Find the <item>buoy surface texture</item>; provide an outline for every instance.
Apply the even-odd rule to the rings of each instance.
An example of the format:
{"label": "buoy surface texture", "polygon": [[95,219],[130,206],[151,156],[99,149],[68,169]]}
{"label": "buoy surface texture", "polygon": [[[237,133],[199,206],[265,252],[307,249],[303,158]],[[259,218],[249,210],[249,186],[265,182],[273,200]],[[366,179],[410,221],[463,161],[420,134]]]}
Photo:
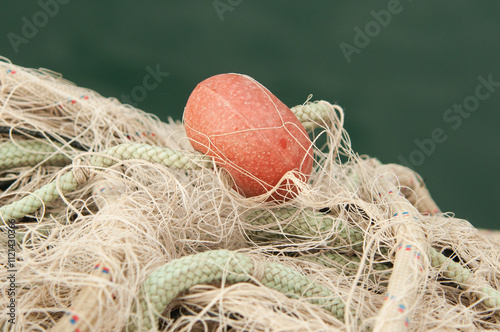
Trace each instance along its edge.
{"label": "buoy surface texture", "polygon": [[[276,186],[287,172],[292,171],[301,181],[306,181],[312,170],[313,161],[311,141],[303,126],[291,110],[267,89],[249,76],[238,74],[220,74],[209,78],[198,84],[191,94],[185,107],[183,119],[188,137],[194,149],[214,158],[217,164],[224,169],[232,176],[237,190],[246,197],[250,197],[264,194]],[[284,181],[269,199],[281,201],[294,197],[298,189],[288,181]]]}

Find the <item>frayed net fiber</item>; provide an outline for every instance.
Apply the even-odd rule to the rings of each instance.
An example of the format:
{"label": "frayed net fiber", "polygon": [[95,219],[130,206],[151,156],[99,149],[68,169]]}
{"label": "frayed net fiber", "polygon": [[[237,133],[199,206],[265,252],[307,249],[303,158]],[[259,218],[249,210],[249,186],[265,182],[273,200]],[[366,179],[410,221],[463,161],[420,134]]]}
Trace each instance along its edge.
{"label": "frayed net fiber", "polygon": [[340,107],[324,101],[310,102],[291,108],[307,130],[314,144],[314,169],[307,183],[291,172],[284,179],[300,189],[296,198],[278,205],[262,197],[244,198],[233,189],[231,178],[210,160],[192,149],[181,121],[161,122],[158,118],[95,92],[75,86],[51,71],[21,68],[4,59],[0,63],[0,211],[1,223],[0,242],[0,330],[5,331],[454,331],[500,330],[500,242],[497,236],[476,230],[471,224],[439,210],[418,174],[400,165],[385,165],[373,158],[358,155],[352,150],[347,132],[343,129],[344,113]]}

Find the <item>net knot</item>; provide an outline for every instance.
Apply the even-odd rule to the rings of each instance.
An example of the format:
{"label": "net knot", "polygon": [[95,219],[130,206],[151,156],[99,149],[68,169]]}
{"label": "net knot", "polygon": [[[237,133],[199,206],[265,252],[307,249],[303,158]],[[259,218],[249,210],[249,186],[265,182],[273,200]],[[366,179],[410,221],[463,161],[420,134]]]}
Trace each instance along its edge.
{"label": "net knot", "polygon": [[257,256],[251,255],[251,258],[253,266],[253,271],[251,272],[251,276],[255,281],[259,282],[263,279],[265,275],[265,271],[266,267],[265,263],[262,259],[262,258]]}
{"label": "net knot", "polygon": [[75,179],[78,185],[82,185],[88,183],[91,177],[91,173],[90,170],[92,166],[92,164],[88,161],[82,158],[76,158],[73,160],[72,167],[72,171]]}

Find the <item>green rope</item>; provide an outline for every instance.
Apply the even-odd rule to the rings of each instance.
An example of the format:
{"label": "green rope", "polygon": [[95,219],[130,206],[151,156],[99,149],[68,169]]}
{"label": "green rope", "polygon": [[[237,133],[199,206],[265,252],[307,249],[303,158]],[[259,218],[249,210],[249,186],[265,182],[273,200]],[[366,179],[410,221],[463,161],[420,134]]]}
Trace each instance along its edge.
{"label": "green rope", "polygon": [[[144,315],[142,321],[145,326],[153,326],[151,318],[158,320],[159,315],[166,305],[181,292],[194,285],[215,282],[236,282],[249,281],[254,267],[250,258],[242,254],[219,250],[181,258],[171,262],[151,274],[143,287],[144,299],[141,303]],[[268,241],[280,239],[304,239],[308,241],[325,241],[328,247],[362,250],[364,235],[361,231],[348,227],[346,222],[309,210],[300,210],[293,208],[283,208],[270,211],[256,211],[247,215],[247,221],[260,229],[250,232],[250,237],[258,241]],[[179,169],[194,170],[213,167],[212,159],[198,153],[179,151],[138,143],[129,143],[116,146],[93,156],[90,161],[91,165],[97,167],[109,167],[121,160],[137,159],[152,162]],[[315,303],[332,312],[338,318],[342,320],[344,315],[344,305],[339,299],[323,300],[332,297],[331,292],[322,286],[311,283],[308,279],[292,269],[277,263],[266,263],[264,276],[260,281],[263,285],[283,292],[292,297],[306,297],[311,303]],[[46,165],[63,166],[68,164],[72,161],[60,151],[60,146],[45,144],[38,141],[27,140],[14,143],[8,142],[0,145],[0,170],[24,166],[34,166],[42,162]],[[58,188],[63,195],[77,189],[78,183],[72,170],[60,176],[58,182],[54,181],[18,201],[0,208],[0,218],[5,222],[11,219],[19,219],[34,212],[44,205],[59,198]],[[428,252],[432,267],[443,269],[442,275],[464,288],[471,288],[467,283],[474,273],[432,248]],[[332,105],[322,101],[296,106],[291,109],[307,130],[312,129],[327,122],[332,113]],[[357,270],[360,260],[355,256],[351,257],[330,251],[318,255],[302,256],[330,267],[334,261],[343,266],[348,270]],[[480,287],[475,293],[487,308],[499,310],[500,305],[500,292],[489,287]],[[383,264],[373,264],[374,270],[385,270],[389,268]]]}
{"label": "green rope", "polygon": [[8,220],[22,218],[29,214],[33,213],[45,204],[53,201],[59,198],[58,185],[63,194],[69,193],[77,188],[77,182],[72,172],[67,172],[59,178],[59,182],[54,181],[44,186],[18,201],[12,203],[1,207],[0,210],[0,218],[6,225]]}
{"label": "green rope", "polygon": [[[356,274],[361,262],[360,258],[354,255],[350,256],[332,251],[323,251],[316,255],[306,255],[298,257],[298,259],[315,262],[329,268],[335,268],[339,273],[343,273],[346,275],[351,276]],[[392,267],[383,263],[379,263],[373,262],[372,268],[377,271],[388,271]]]}
{"label": "green rope", "polygon": [[[15,143],[11,142],[0,144],[0,170],[24,166],[34,166],[42,162],[46,165],[63,166],[68,165],[72,160],[65,154],[60,152],[61,146],[59,143],[48,144],[38,140],[20,140]],[[136,143],[130,143],[128,144],[122,144],[102,152],[104,154],[121,159],[140,159],[167,165],[171,167],[182,169],[199,169],[203,167],[212,168],[212,163],[211,159],[196,153],[189,153],[185,151],[178,151],[151,145]],[[313,103],[309,102],[304,105],[300,105],[290,108],[297,117],[307,128],[312,127],[317,127],[319,123],[327,121],[328,117],[331,112],[331,105],[323,101]],[[109,166],[115,163],[108,159],[97,157],[95,165]],[[102,163],[97,162],[100,158]]]}
{"label": "green rope", "polygon": [[313,211],[308,209],[304,210],[299,210],[296,208],[278,208],[270,210],[260,210],[251,212],[246,215],[246,221],[254,226],[258,226],[260,230],[254,230],[250,232],[249,236],[256,241],[274,241],[279,238],[296,238],[303,239],[309,242],[316,241],[325,241],[326,246],[340,248],[362,250],[364,240],[364,236],[362,232],[347,226],[346,222],[322,213]]}
{"label": "green rope", "polygon": [[444,269],[442,273],[444,277],[458,284],[461,288],[468,289],[480,299],[485,307],[496,311],[500,311],[500,291],[493,289],[493,288],[484,286],[477,289],[471,289],[474,287],[466,282],[473,277],[473,272],[439,252],[430,247],[429,256],[431,260],[431,265],[436,268],[440,268]]}
{"label": "green rope", "polygon": [[[212,159],[201,154],[184,151],[178,151],[170,149],[138,143],[128,143],[126,144],[118,145],[92,157],[90,161],[91,165],[97,167],[108,167],[114,164],[119,160],[123,160],[138,159],[158,163],[169,167],[188,170],[194,169],[209,168],[212,164]],[[57,182],[53,181],[20,200],[4,206],[0,207],[0,217],[5,223],[11,219],[19,219],[34,212],[44,205],[53,201],[59,198],[59,193],[57,189]],[[72,170],[60,176],[59,185],[62,194],[66,194],[76,189],[78,185],[76,178]]]}
{"label": "green rope", "polygon": [[492,288],[488,287],[482,287],[480,288],[474,292],[479,298],[479,299],[483,301],[483,305],[491,309],[500,310],[500,292]]}
{"label": "green rope", "polygon": [[[184,151],[178,151],[162,147],[138,143],[126,143],[108,149],[94,156],[91,160],[91,165],[98,167],[108,167],[116,163],[116,159],[121,160],[137,159],[162,164],[168,167],[189,170],[198,170],[204,168],[212,168],[213,164],[212,158],[201,154]],[[51,165],[67,165],[70,161],[66,155],[57,152],[57,147],[32,140],[28,140],[17,143],[5,143],[0,146],[0,170],[21,166],[33,166],[43,161]],[[59,197],[56,183],[52,182],[37,190],[21,200],[0,208],[0,218],[4,224],[11,219],[19,219],[34,212],[45,204],[52,202]],[[308,126],[316,126],[323,118],[327,119],[331,109],[331,105],[325,102],[316,102],[294,107],[292,110],[302,122]],[[77,181],[72,172],[62,175],[59,184],[62,195],[75,190],[78,185]]]}
{"label": "green rope", "polygon": [[323,125],[328,121],[329,117],[332,113],[332,106],[330,103],[323,101],[318,101],[314,102],[308,102],[303,105],[298,105],[291,108],[291,110],[303,125],[306,130],[311,130]]}
{"label": "green rope", "polygon": [[434,249],[430,247],[429,253],[429,257],[431,262],[431,266],[436,268],[440,267],[444,268],[443,272],[443,276],[448,279],[460,285],[465,285],[466,283],[473,274],[470,270],[465,268],[460,264],[454,261],[450,258],[446,256]]}
{"label": "green rope", "polygon": [[[255,267],[252,258],[241,253],[224,250],[214,250],[198,254],[184,257],[171,261],[151,273],[143,285],[140,292],[140,304],[142,311],[141,321],[143,329],[157,328],[161,314],[169,304],[180,294],[197,284],[251,282]],[[311,303],[316,304],[330,312],[343,322],[345,306],[341,299],[335,297],[329,289],[312,281],[308,278],[293,269],[278,263],[268,263],[264,263],[264,271],[259,282],[263,285],[272,289],[277,290],[292,298],[305,298]],[[134,331],[137,327],[135,323],[131,323],[130,329]]]}
{"label": "green rope", "polygon": [[91,165],[99,167],[108,167],[118,162],[114,159],[125,160],[137,159],[160,164],[172,168],[188,170],[199,170],[203,168],[212,168],[212,158],[199,153],[178,150],[174,150],[167,148],[140,143],[128,143],[121,144],[106,150],[92,158]]}
{"label": "green rope", "polygon": [[[318,254],[308,254],[297,257],[306,261],[313,261],[329,268],[335,268],[339,273],[343,273],[347,275],[355,275],[360,265],[360,260],[357,256],[338,253],[333,251],[334,249],[363,251],[364,236],[362,232],[358,230],[347,226],[347,222],[323,213],[316,212],[309,209],[305,210],[300,210],[296,208],[279,208],[275,209],[262,211],[254,211],[247,214],[246,219],[251,225],[263,227],[257,231],[251,231],[250,236],[254,241],[261,243],[271,242],[276,245],[277,240],[285,238],[289,240],[324,241],[329,250],[323,250]],[[374,263],[373,269],[379,271],[384,271],[392,268],[382,263]],[[331,229],[336,228],[333,233]]]}
{"label": "green rope", "polygon": [[[300,236],[313,241],[323,239],[322,235],[328,234],[335,221],[337,220],[336,227],[340,229],[334,232],[335,237],[329,240],[329,245],[333,247],[343,243],[349,243],[356,249],[362,251],[363,233],[347,226],[345,221],[339,219],[334,219],[330,216],[309,210],[303,210],[299,212],[296,208],[278,208],[273,210],[259,211],[254,211],[247,214],[246,218],[249,223],[260,226],[269,226],[266,230],[252,231],[251,238],[256,237],[260,241],[274,241],[278,238],[289,238],[293,236]],[[466,283],[472,277],[473,272],[434,249],[430,247],[428,257],[433,268],[442,269],[444,277],[466,289],[472,287]],[[500,292],[490,287],[483,287],[474,292],[488,309],[500,310]],[[330,255],[334,261],[345,263],[357,269],[353,264],[357,263],[355,258],[337,253],[327,252],[323,255]],[[328,261],[323,258],[313,258],[316,256],[304,256],[304,259],[316,261],[328,266]],[[379,264],[373,264],[375,270],[386,270],[387,266]]]}
{"label": "green rope", "polygon": [[71,163],[71,159],[65,154],[60,152],[61,146],[56,146],[55,142],[52,145],[36,140],[24,140],[26,141],[7,142],[0,144],[0,170],[5,170],[18,167],[27,166],[34,166],[43,162],[44,162],[44,165],[57,166],[64,166]]}

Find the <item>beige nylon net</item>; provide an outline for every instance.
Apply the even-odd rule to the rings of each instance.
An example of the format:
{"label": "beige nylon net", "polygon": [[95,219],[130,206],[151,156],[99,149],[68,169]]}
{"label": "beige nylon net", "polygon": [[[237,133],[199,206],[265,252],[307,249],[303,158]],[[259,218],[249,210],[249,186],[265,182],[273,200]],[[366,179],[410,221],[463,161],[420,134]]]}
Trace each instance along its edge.
{"label": "beige nylon net", "polygon": [[[32,140],[49,147],[41,161],[25,166],[5,166],[0,173],[0,206],[6,206],[19,200],[71,170],[79,169],[78,187],[16,221],[14,255],[7,220],[1,226],[0,240],[0,331],[112,331],[165,329],[171,331],[455,331],[500,330],[500,241],[495,232],[478,231],[468,222],[437,210],[420,178],[409,169],[396,165],[383,165],[375,159],[356,154],[343,127],[344,113],[339,106],[321,102],[329,110],[320,120],[311,118],[306,127],[314,143],[315,166],[309,181],[304,184],[291,173],[288,179],[300,187],[300,196],[278,206],[261,198],[244,198],[233,190],[230,178],[217,167],[203,167],[193,170],[179,169],[143,159],[126,159],[108,167],[95,167],[89,161],[92,156],[114,146],[127,143],[141,143],[194,153],[181,122],[170,120],[166,123],[151,115],[90,90],[78,87],[47,70],[33,70],[15,66],[4,59],[0,64],[0,127],[8,128],[1,134],[0,144],[15,144],[27,154],[42,153],[21,147],[23,141]],[[174,298],[162,309],[149,310],[154,299],[148,292],[162,292],[161,287],[145,283],[157,269],[173,262],[179,267],[167,281],[177,291]],[[197,262],[183,269],[183,262],[209,252],[220,253],[220,257]],[[309,285],[316,285],[326,299],[308,293]],[[209,268],[221,261],[217,277],[198,266]],[[60,161],[48,162],[55,155],[62,156]],[[335,310],[328,305],[330,298],[335,299]],[[247,257],[248,269],[239,257]]]}

